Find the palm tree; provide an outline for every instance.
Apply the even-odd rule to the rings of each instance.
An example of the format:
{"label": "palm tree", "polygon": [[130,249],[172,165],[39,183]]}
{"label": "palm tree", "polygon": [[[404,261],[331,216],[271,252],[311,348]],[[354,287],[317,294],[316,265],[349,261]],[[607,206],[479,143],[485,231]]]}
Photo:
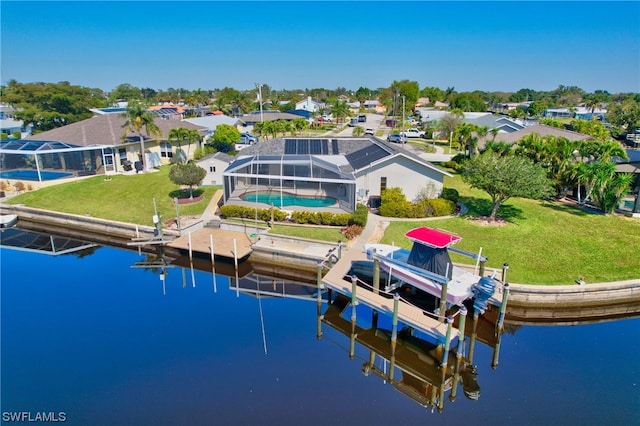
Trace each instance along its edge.
{"label": "palm tree", "polygon": [[360,126],[357,126],[353,128],[352,136],[362,136],[364,133],[364,128]]}
{"label": "palm tree", "polygon": [[[191,144],[200,142],[200,135],[197,130],[193,129],[188,129],[180,127],[178,128],[174,128],[170,130],[168,137],[169,142],[175,141],[178,147],[177,156],[177,163],[183,163],[188,161],[190,154],[190,150]],[[182,143],[186,143],[189,147],[189,151],[185,157],[182,148]]]}
{"label": "palm tree", "polygon": [[332,105],[331,110],[331,112],[336,119],[337,124],[340,124],[342,116],[343,117],[345,117],[349,115],[349,108],[346,102],[347,101],[340,102],[342,101],[336,100],[336,102]]}
{"label": "palm tree", "polygon": [[143,171],[148,171],[148,165],[145,159],[144,137],[142,132],[143,128],[148,137],[161,137],[162,133],[160,129],[154,122],[154,117],[146,108],[142,103],[133,103],[127,107],[126,111],[121,115],[126,118],[126,120],[122,127],[125,128],[123,139],[127,137],[128,132],[134,132],[138,134],[140,145],[140,160],[143,166]]}

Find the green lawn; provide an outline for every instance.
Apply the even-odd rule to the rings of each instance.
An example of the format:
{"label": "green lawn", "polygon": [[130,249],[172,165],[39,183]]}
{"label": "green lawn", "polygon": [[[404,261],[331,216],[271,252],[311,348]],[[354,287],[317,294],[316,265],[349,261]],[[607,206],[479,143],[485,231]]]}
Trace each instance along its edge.
{"label": "green lawn", "polygon": [[[154,213],[154,197],[163,220],[176,217],[176,209],[173,198],[179,195],[179,187],[171,182],[168,175],[171,166],[162,166],[158,172],[132,175],[114,175],[107,181],[104,175],[49,187],[23,193],[6,202],[12,204],[18,204],[50,210],[83,215],[87,214],[96,217],[145,225],[153,225],[152,217]],[[179,216],[198,215],[203,213],[212,197],[218,187],[206,186],[199,188],[203,191],[204,199],[197,203],[179,206]]]}
{"label": "green lawn", "polygon": [[462,241],[456,246],[476,253],[481,246],[489,267],[501,270],[504,263],[509,263],[509,282],[543,284],[572,284],[580,275],[584,276],[586,282],[604,282],[638,278],[640,274],[640,258],[636,252],[640,244],[640,220],[620,216],[607,216],[574,208],[558,202],[548,202],[518,199],[509,200],[497,213],[508,221],[505,226],[483,226],[468,219],[470,215],[480,216],[489,214],[490,202],[487,193],[467,188],[458,177],[445,179],[445,187],[455,187],[461,194],[461,200],[470,210],[466,217],[420,222],[392,222],[387,229],[382,242],[409,247],[410,243],[403,234],[410,229],[423,225],[442,229],[461,235]]}
{"label": "green lawn", "polygon": [[[460,248],[476,252],[482,247],[489,268],[501,269],[503,263],[509,263],[509,282],[540,284],[571,284],[582,274],[587,282],[601,282],[639,278],[640,258],[637,253],[640,242],[640,220],[620,216],[607,216],[570,207],[558,202],[544,202],[520,199],[509,200],[498,212],[508,222],[503,226],[483,226],[468,219],[470,215],[480,216],[488,214],[490,209],[489,199],[486,193],[468,188],[459,177],[445,179],[445,187],[457,188],[461,195],[461,200],[470,210],[468,217],[419,222],[394,221],[388,227],[382,242],[409,247],[403,233],[414,227],[424,225],[448,230],[461,236]],[[153,204],[154,197],[164,220],[174,217],[176,213],[173,201],[178,189],[168,178],[169,166],[163,166],[158,172],[124,176],[117,175],[108,180],[100,176],[27,192],[11,199],[6,202],[51,210],[91,216],[152,226]],[[337,229],[280,226],[276,224],[270,232],[287,235],[335,242],[346,239]],[[201,215],[218,187],[202,187],[204,200],[194,204],[180,206],[180,215]]]}
{"label": "green lawn", "polygon": [[345,236],[336,228],[317,227],[299,226],[279,225],[275,224],[268,233],[294,237],[311,239],[331,242],[346,241]]}

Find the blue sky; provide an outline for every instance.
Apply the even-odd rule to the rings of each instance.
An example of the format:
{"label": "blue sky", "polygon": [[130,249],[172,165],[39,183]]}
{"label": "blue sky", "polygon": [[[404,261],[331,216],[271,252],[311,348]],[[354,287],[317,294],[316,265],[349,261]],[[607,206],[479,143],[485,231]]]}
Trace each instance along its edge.
{"label": "blue sky", "polygon": [[421,88],[431,86],[456,90],[515,91],[521,89],[552,90],[561,85],[579,87],[587,91],[640,92],[640,2],[507,2],[386,2],[313,2],[309,1],[283,2],[210,2],[116,1],[109,2],[1,1],[1,82],[68,81],[73,84],[110,90],[122,83],[154,88],[214,89],[228,86],[241,90],[253,88],[255,83],[266,83],[273,89],[387,87],[395,80],[416,80]]}

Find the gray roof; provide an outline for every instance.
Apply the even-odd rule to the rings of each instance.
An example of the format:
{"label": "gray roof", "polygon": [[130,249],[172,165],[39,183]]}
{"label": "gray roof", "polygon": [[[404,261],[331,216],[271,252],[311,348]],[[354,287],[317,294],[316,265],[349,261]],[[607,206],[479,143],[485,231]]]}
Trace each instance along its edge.
{"label": "gray roof", "polygon": [[224,162],[230,163],[235,160],[235,157],[231,155],[221,152],[216,152],[216,153],[208,155],[204,157],[197,161],[198,163],[206,160],[214,158]]}
{"label": "gray roof", "polygon": [[[96,145],[111,146],[122,144],[122,137],[125,131],[124,124],[126,119],[119,114],[106,114],[97,116],[44,132],[30,136],[25,139],[36,140],[41,140],[58,141],[72,144],[80,146],[92,146]],[[170,120],[162,119],[158,119],[154,122],[160,129],[163,135],[162,139],[167,139],[170,130],[179,127],[198,130],[202,135],[207,130],[203,127],[184,121],[175,119]],[[129,137],[138,137],[134,133],[128,132]]]}
{"label": "gray roof", "polygon": [[238,123],[239,119],[231,117],[224,115],[213,115],[209,116],[183,119],[184,121],[195,125],[207,128],[209,130],[214,130],[220,124],[226,124],[234,126]]}
{"label": "gray roof", "polygon": [[262,117],[259,112],[257,113],[246,114],[240,117],[239,116],[239,120],[247,124],[254,124],[263,121],[289,120],[301,119],[300,115],[288,113],[280,112],[272,112],[263,112]]}
{"label": "gray roof", "polygon": [[490,114],[488,115],[484,115],[480,117],[467,119],[463,121],[482,127],[487,127],[491,130],[492,129],[497,128],[504,131],[508,133],[519,130],[524,128],[524,126],[506,117],[499,115]]}
{"label": "gray roof", "polygon": [[571,141],[579,141],[593,139],[591,136],[567,130],[540,124],[529,126],[515,132],[509,133],[501,133],[496,136],[495,141],[497,142],[514,143],[531,134],[535,133],[542,137],[549,136],[563,137],[568,139]]}
{"label": "gray roof", "polygon": [[[331,145],[336,145],[338,150],[337,154],[332,152],[327,155],[306,154],[306,156],[314,156],[338,164],[342,172],[346,173],[361,169],[369,164],[394,155],[400,154],[428,167],[439,170],[428,162],[397,144],[392,144],[374,137],[361,138],[355,137],[344,137],[340,138],[332,137],[321,138],[323,137],[310,138],[299,137],[295,138],[278,138],[260,142],[245,148],[236,156],[236,161],[250,159],[254,157],[272,158],[277,157],[294,158],[289,154],[285,154],[285,140],[322,139],[328,140]],[[347,161],[331,161],[334,156],[343,156]]]}

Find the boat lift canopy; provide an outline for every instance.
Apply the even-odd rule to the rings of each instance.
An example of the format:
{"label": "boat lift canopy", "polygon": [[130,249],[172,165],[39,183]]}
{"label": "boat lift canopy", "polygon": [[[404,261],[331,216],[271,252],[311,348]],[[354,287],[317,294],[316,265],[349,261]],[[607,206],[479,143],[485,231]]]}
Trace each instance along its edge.
{"label": "boat lift canopy", "polygon": [[413,242],[440,249],[446,248],[456,243],[461,240],[461,237],[447,232],[427,227],[421,227],[410,230],[404,235]]}

